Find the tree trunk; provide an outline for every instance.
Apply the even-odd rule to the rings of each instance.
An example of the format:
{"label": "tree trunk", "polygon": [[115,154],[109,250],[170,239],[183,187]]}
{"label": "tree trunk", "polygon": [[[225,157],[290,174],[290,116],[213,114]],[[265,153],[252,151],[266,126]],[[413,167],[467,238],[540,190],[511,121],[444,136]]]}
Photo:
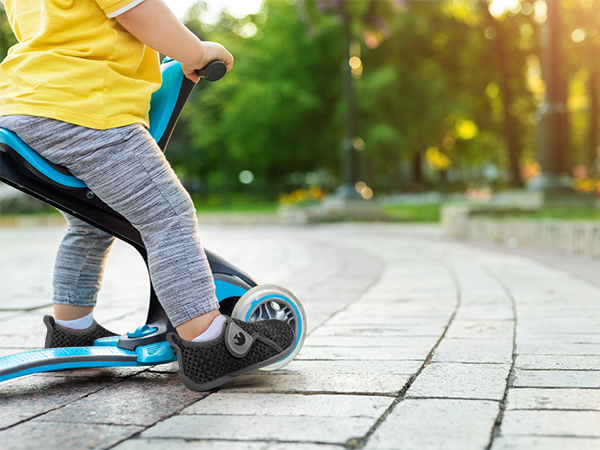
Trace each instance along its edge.
{"label": "tree trunk", "polygon": [[412,155],[412,190],[416,192],[422,192],[424,189],[424,182],[422,168],[422,158],[421,151],[418,151]]}
{"label": "tree trunk", "polygon": [[509,109],[514,100],[513,94],[509,86],[510,75],[507,64],[508,58],[506,52],[506,39],[503,24],[495,20],[490,14],[486,3],[483,7],[489,24],[495,28],[497,32],[494,42],[497,59],[500,89],[504,108],[504,119],[503,124],[505,141],[507,146],[510,163],[511,183],[512,187],[521,188],[524,184],[521,176],[520,167],[520,161],[521,151],[518,140],[518,124],[514,116],[510,114]]}

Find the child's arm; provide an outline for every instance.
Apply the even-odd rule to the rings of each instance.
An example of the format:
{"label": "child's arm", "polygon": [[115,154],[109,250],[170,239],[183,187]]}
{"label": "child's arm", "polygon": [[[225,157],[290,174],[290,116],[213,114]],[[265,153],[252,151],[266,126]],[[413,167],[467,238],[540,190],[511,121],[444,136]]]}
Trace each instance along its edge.
{"label": "child's arm", "polygon": [[115,18],[125,29],[142,42],[152,48],[182,63],[185,76],[196,82],[200,79],[195,73],[195,69],[201,69],[213,60],[219,60],[225,63],[229,72],[233,65],[233,57],[222,45],[212,42],[203,42],[184,26],[164,3],[160,0],[144,0],[143,2]]}

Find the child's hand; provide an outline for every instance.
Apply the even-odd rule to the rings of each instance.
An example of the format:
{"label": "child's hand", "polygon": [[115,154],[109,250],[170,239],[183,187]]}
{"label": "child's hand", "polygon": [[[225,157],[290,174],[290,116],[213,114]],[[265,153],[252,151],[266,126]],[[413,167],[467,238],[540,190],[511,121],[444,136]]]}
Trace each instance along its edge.
{"label": "child's hand", "polygon": [[203,68],[212,61],[217,60],[224,62],[227,67],[227,71],[231,70],[233,65],[233,57],[222,45],[212,42],[203,42],[181,23],[161,0],[145,0],[133,8],[115,17],[118,23],[139,40],[150,47],[182,63],[185,76],[194,82],[198,82],[199,78],[195,71]]}
{"label": "child's hand", "polygon": [[202,63],[200,63],[200,68],[195,65],[190,65],[182,63],[182,68],[185,76],[195,83],[199,82],[199,77],[195,71],[203,68],[212,61],[221,61],[225,63],[228,71],[232,69],[234,61],[233,56],[220,44],[213,42],[202,41],[205,52],[205,56]]}

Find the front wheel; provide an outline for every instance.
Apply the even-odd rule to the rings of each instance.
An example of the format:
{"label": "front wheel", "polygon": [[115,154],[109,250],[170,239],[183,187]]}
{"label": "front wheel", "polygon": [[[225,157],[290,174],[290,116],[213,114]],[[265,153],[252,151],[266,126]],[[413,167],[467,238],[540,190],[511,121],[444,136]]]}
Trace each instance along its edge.
{"label": "front wheel", "polygon": [[295,345],[293,351],[285,358],[261,370],[271,371],[284,367],[292,361],[301,349],[306,335],[307,324],[305,311],[299,299],[288,289],[275,285],[263,284],[250,289],[239,299],[234,308],[231,317],[248,322],[254,322],[272,319],[280,320],[290,325],[294,331],[295,339]]}

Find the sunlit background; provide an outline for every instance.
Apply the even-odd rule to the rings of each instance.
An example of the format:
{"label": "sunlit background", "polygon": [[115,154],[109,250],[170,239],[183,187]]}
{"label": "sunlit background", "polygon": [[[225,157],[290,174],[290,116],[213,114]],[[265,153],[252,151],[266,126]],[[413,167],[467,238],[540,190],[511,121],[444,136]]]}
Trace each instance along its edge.
{"label": "sunlit background", "polygon": [[[212,0],[207,3],[208,12],[207,10],[201,20],[212,23],[217,22],[219,16],[222,11],[226,11],[235,17],[244,17],[250,14],[256,13],[260,8],[263,0]],[[165,2],[178,18],[182,19],[186,19],[186,14],[189,9],[195,2],[195,0],[164,0]]]}
{"label": "sunlit background", "polygon": [[[412,201],[420,218],[437,221],[443,203],[457,198],[483,202],[508,191],[566,190],[586,200],[573,217],[599,218],[589,200],[600,196],[600,96],[600,0],[352,0],[165,0],[174,13],[202,39],[220,42],[235,55],[235,69],[217,84],[199,84],[185,109],[168,149],[169,160],[201,208],[274,208],[317,205],[333,196],[367,198],[385,206]],[[14,40],[4,18],[2,25],[2,55]]]}

